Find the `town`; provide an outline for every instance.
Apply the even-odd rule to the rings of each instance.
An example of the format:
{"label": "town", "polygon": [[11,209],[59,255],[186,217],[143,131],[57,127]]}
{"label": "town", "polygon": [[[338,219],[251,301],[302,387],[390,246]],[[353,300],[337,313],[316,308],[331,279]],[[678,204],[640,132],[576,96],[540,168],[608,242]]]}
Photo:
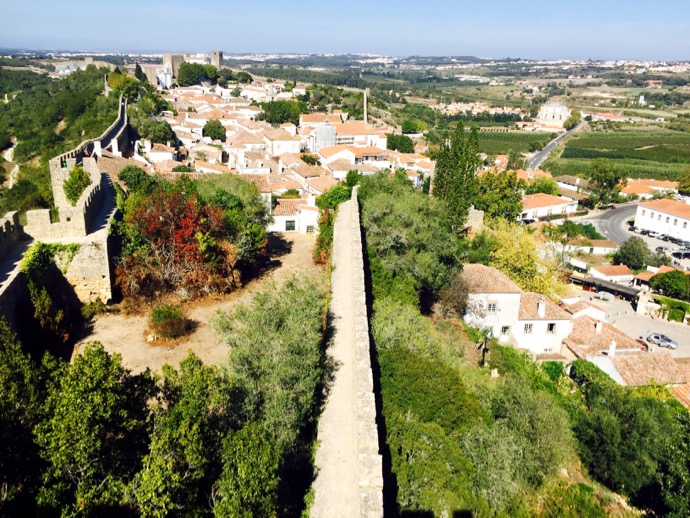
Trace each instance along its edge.
{"label": "town", "polygon": [[2,229],[0,236],[0,377],[4,445],[0,449],[0,509],[9,516],[32,515],[399,516],[407,513],[548,516],[682,516],[690,512],[690,490],[684,480],[690,461],[690,129],[690,65],[679,61],[498,59],[463,57],[395,57],[371,54],[82,52],[9,50],[0,52],[0,150]]}

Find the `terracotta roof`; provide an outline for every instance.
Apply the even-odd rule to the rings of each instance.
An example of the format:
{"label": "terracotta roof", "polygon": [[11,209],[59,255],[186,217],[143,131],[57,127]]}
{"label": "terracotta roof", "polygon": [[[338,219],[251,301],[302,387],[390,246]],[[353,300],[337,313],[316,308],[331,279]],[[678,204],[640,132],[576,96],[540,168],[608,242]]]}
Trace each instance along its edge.
{"label": "terracotta roof", "polygon": [[602,322],[600,332],[595,331],[597,322],[589,316],[584,315],[574,319],[572,332],[564,341],[565,345],[577,356],[583,359],[590,355],[599,355],[603,352],[609,350],[611,341],[615,341],[619,350],[623,349],[638,350],[642,347],[637,341],[608,323]]}
{"label": "terracotta roof", "polygon": [[521,289],[502,272],[494,268],[479,264],[466,264],[463,268],[462,276],[467,284],[470,293],[521,293]]}
{"label": "terracotta roof", "polygon": [[335,125],[336,131],[336,135],[370,135],[374,134],[378,135],[382,131],[368,126],[362,122],[349,122]]}
{"label": "terracotta roof", "polygon": [[600,240],[580,239],[576,238],[568,242],[568,245],[582,247],[607,248],[618,248],[618,245],[614,242],[606,239]]}
{"label": "terracotta roof", "polygon": [[[555,303],[541,294],[530,292],[521,293],[518,320],[570,320],[571,316],[567,312],[562,309]],[[540,317],[538,313],[538,302],[543,301],[545,305],[545,312],[544,317]]]}
{"label": "terracotta roof", "polygon": [[[677,386],[672,389],[671,394],[682,404],[687,408],[690,408],[690,383],[685,383]],[[686,380],[690,380],[690,358],[676,358],[675,360],[679,370],[685,376]]]}
{"label": "terracotta roof", "polygon": [[385,155],[385,150],[372,146],[365,147],[355,147],[351,148],[357,158],[361,158],[365,156],[381,156]]}
{"label": "terracotta roof", "polygon": [[326,166],[329,170],[334,171],[348,171],[356,169],[356,165],[346,159],[339,159],[334,161],[327,164]]}
{"label": "terracotta roof", "polygon": [[285,153],[277,157],[282,161],[284,165],[289,166],[294,164],[303,162],[300,154],[292,153]]}
{"label": "terracotta roof", "polygon": [[209,169],[221,173],[227,174],[231,173],[231,169],[222,164],[216,163],[215,164],[197,159],[194,164],[195,168],[200,169]]}
{"label": "terracotta roof", "polygon": [[152,145],[151,151],[156,152],[175,152],[175,149],[166,145],[158,143],[156,143]]}
{"label": "terracotta roof", "polygon": [[291,167],[290,169],[294,172],[300,176],[304,178],[312,178],[322,176],[330,175],[330,171],[324,168],[318,166],[314,166],[306,164],[299,164]]}
{"label": "terracotta roof", "polygon": [[289,216],[297,214],[297,206],[303,204],[304,200],[300,198],[295,199],[278,199],[275,207],[272,214],[279,216]]}
{"label": "terracotta roof", "polygon": [[626,265],[603,265],[601,266],[593,266],[590,270],[595,270],[601,274],[607,277],[622,276],[626,276],[634,274]]}
{"label": "terracotta roof", "polygon": [[546,207],[565,205],[573,203],[573,201],[566,199],[543,193],[536,193],[538,194],[527,195],[522,199],[523,210],[527,210]]}
{"label": "terracotta roof", "polygon": [[327,159],[343,151],[349,151],[353,154],[355,154],[355,149],[350,146],[344,145],[336,145],[320,148],[318,152],[321,156]]}
{"label": "terracotta roof", "polygon": [[331,115],[320,113],[315,113],[313,114],[304,114],[300,115],[300,124],[309,123],[325,123],[338,124],[342,123],[341,115]]}
{"label": "terracotta roof", "polygon": [[633,195],[646,194],[651,192],[655,189],[649,186],[639,185],[634,183],[627,185],[621,189],[621,193],[626,194]]}
{"label": "terracotta roof", "polygon": [[587,189],[589,185],[588,180],[580,178],[570,175],[562,175],[554,178],[558,183],[562,183],[576,187]]}
{"label": "terracotta roof", "polygon": [[274,129],[266,130],[263,135],[267,140],[274,141],[299,141],[300,138],[292,135],[283,129]]}
{"label": "terracotta roof", "polygon": [[662,212],[686,219],[690,219],[690,205],[675,200],[665,199],[664,199],[642,203],[641,206],[645,208]]}
{"label": "terracotta roof", "polygon": [[687,379],[668,350],[661,350],[653,352],[636,352],[615,354],[610,360],[626,383],[630,386],[643,386],[655,384],[668,385],[685,384]]}
{"label": "terracotta roof", "polygon": [[660,189],[676,190],[679,184],[678,182],[649,179],[628,179],[628,185],[634,182],[640,185],[644,185],[650,187]]}
{"label": "terracotta roof", "polygon": [[597,306],[593,304],[588,303],[581,300],[577,302],[572,304],[562,306],[565,311],[571,315],[574,315],[580,312],[588,309],[593,308],[599,311],[603,312],[604,310]]}
{"label": "terracotta roof", "polygon": [[271,193],[271,188],[267,176],[269,175],[261,174],[244,174],[239,176],[244,180],[255,185],[261,193]]}
{"label": "terracotta roof", "polygon": [[339,182],[335,179],[329,176],[322,176],[324,177],[311,178],[306,181],[308,185],[318,192],[323,193],[329,189],[337,185]]}
{"label": "terracotta roof", "polygon": [[228,144],[233,145],[259,144],[265,144],[263,139],[253,134],[243,130],[240,130],[238,133],[228,138]]}

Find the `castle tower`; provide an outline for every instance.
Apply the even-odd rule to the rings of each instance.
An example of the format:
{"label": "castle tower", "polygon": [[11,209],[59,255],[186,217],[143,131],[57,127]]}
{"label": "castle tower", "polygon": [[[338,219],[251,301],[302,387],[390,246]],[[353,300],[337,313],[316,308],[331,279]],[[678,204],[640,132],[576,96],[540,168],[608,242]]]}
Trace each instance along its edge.
{"label": "castle tower", "polygon": [[221,69],[223,65],[223,52],[221,51],[211,51],[210,58],[210,64],[214,66],[218,69]]}

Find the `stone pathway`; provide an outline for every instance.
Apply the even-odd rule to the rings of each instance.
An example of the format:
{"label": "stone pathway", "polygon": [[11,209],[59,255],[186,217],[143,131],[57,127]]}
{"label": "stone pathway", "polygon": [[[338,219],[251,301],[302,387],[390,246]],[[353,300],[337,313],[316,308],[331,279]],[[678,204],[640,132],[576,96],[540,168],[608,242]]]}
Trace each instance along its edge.
{"label": "stone pathway", "polygon": [[311,509],[311,516],[315,518],[355,517],[359,514],[358,490],[356,474],[358,454],[357,449],[355,371],[355,332],[354,325],[355,315],[353,254],[352,247],[352,201],[340,205],[336,220],[333,250],[332,298],[331,309],[335,331],[328,352],[334,362],[336,370],[326,405],[319,420],[317,437],[318,443],[315,462],[317,472],[314,488],[315,499]]}

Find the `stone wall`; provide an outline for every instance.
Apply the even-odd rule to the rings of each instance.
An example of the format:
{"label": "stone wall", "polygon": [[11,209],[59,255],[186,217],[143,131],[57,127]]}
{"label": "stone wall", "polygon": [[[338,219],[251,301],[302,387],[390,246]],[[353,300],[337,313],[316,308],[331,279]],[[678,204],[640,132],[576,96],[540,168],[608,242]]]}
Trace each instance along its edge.
{"label": "stone wall", "polygon": [[53,172],[51,163],[51,175],[55,204],[58,211],[59,221],[51,223],[49,209],[44,209],[31,211],[27,211],[27,224],[24,229],[25,233],[32,238],[38,240],[56,238],[79,237],[87,235],[94,218],[101,209],[104,193],[103,176],[99,171],[96,161],[93,157],[84,157],[82,164],[85,170],[90,174],[92,182],[85,190],[74,207],[69,204],[64,196],[64,181],[76,163],[76,159],[67,159],[68,166],[55,173]]}
{"label": "stone wall", "polygon": [[74,289],[76,295],[81,302],[86,304],[99,298],[104,304],[112,299],[112,287],[107,238],[82,244],[70,263],[65,274],[65,278]]}
{"label": "stone wall", "polygon": [[18,266],[12,270],[0,289],[0,315],[4,316],[9,324],[15,331],[19,329],[19,310],[29,299],[29,295],[24,276],[20,271]]}
{"label": "stone wall", "polygon": [[355,377],[358,466],[357,478],[359,487],[359,495],[360,517],[383,517],[383,470],[382,457],[379,452],[379,441],[377,423],[377,415],[371,359],[371,351],[365,282],[362,237],[356,188],[352,195],[352,219],[352,233],[355,304]]}
{"label": "stone wall", "polygon": [[18,217],[18,212],[15,211],[9,212],[2,218],[0,218],[0,260],[4,259],[12,248],[16,245],[18,241],[25,237],[22,227],[19,222]]}

